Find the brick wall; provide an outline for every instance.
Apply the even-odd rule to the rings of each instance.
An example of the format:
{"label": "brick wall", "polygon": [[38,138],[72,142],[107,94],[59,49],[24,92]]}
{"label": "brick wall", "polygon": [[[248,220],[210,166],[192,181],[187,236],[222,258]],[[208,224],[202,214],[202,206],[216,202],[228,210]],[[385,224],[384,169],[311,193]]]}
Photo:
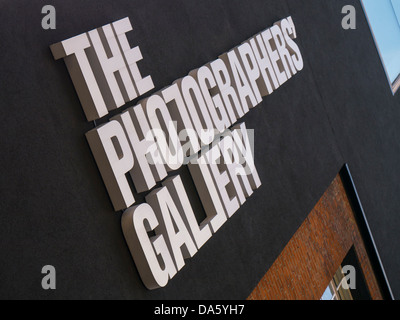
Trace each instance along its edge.
{"label": "brick wall", "polygon": [[342,181],[338,175],[298,230],[269,270],[248,298],[250,300],[283,300],[292,299],[311,300],[320,299],[323,293],[348,252],[353,245],[371,295],[372,299],[382,299],[380,291],[369,260],[349,202]]}

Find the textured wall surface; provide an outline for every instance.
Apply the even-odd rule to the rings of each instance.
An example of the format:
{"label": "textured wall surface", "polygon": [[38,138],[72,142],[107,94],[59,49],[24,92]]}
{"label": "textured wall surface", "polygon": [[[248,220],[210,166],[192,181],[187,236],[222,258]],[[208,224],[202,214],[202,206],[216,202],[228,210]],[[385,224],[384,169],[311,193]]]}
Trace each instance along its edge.
{"label": "textured wall surface", "polygon": [[340,177],[337,176],[277,259],[250,295],[248,300],[319,300],[350,249],[353,245],[363,275],[356,273],[356,277],[364,277],[367,286],[372,299],[381,300],[382,296],[361,235],[358,228],[352,209]]}
{"label": "textured wall surface", "polygon": [[[57,30],[41,29],[41,8],[48,2],[15,0],[0,2],[1,31],[0,120],[3,135],[0,141],[0,254],[0,298],[75,299],[85,298],[154,299],[206,298],[211,299],[245,299],[270,267],[320,198],[345,162],[349,164],[373,234],[395,296],[400,296],[399,214],[400,200],[400,113],[399,94],[392,96],[360,4],[355,0],[248,0],[167,0],[97,0],[52,0],[57,12]],[[157,91],[166,86],[288,15],[292,16],[297,29],[298,43],[305,62],[305,68],[244,117],[247,127],[255,129],[255,162],[263,184],[230,220],[213,236],[164,289],[149,291],[143,286],[124,240],[120,224],[121,212],[115,213],[84,135],[95,125],[87,122],[64,62],[53,60],[49,45],[128,16],[135,28],[128,36],[130,43],[140,46],[144,59],[139,65],[143,74],[151,74]],[[341,26],[341,8],[347,4],[354,4],[357,10],[357,30],[344,31]],[[54,292],[41,289],[42,267],[49,264],[57,269],[57,288]],[[187,169],[183,168],[180,173],[196,210],[201,212],[202,208]],[[134,105],[135,101],[121,108]]]}

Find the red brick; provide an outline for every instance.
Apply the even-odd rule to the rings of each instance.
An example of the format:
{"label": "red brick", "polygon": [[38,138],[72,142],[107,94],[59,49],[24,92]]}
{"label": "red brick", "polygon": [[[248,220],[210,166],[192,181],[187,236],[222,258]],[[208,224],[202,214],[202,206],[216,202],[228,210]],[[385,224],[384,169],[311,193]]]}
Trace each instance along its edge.
{"label": "red brick", "polygon": [[366,280],[372,299],[383,299],[366,252],[364,244],[356,224],[354,216],[343,185],[341,179],[337,176],[277,259],[248,298],[256,300],[264,299],[273,300],[299,299],[306,300],[319,300],[350,248],[354,245],[356,253]]}

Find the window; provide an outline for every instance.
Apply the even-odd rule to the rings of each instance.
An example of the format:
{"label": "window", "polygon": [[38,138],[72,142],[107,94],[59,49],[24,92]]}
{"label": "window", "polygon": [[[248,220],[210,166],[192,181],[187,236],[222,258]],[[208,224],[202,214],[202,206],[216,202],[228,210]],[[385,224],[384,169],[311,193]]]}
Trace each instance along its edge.
{"label": "window", "polygon": [[[328,286],[320,299],[321,300],[370,300],[372,299],[364,273],[365,269],[361,266],[359,259],[357,255],[355,246],[352,246],[334,275]],[[350,275],[352,271],[354,275]],[[370,281],[369,285],[373,284]]]}
{"label": "window", "polygon": [[377,47],[380,56],[389,82],[393,93],[394,94],[400,86],[400,0],[361,0],[365,13]]}
{"label": "window", "polygon": [[321,296],[321,300],[353,300],[352,296],[351,291],[348,286],[342,284],[346,283],[346,279],[342,270],[342,267],[339,267],[339,268],[336,272],[333,278],[330,282],[322,297]]}

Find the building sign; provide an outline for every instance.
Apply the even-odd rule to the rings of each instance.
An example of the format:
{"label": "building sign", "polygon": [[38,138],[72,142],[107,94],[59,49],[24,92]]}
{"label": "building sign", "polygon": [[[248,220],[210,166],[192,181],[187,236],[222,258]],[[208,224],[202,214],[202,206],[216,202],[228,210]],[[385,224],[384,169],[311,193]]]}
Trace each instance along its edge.
{"label": "building sign", "polygon": [[[144,284],[149,289],[164,287],[185,264],[184,260],[194,256],[197,252],[239,208],[261,184],[254,162],[253,149],[254,131],[247,129],[245,123],[238,122],[245,114],[262,102],[262,98],[270,94],[303,68],[303,58],[295,41],[296,31],[292,18],[288,17],[250,38],[217,59],[192,71],[186,76],[148,97],[85,134],[115,210],[125,210],[122,216],[122,229],[131,253]],[[139,46],[131,47],[125,34],[133,30],[128,17],[50,46],[55,59],[63,58],[68,69],[88,121],[96,120],[106,116],[112,110],[116,109],[154,89],[152,78],[141,74],[137,63],[143,59]],[[179,175],[169,175],[184,165],[188,166],[207,217],[198,224],[187,193]],[[150,191],[144,203],[136,203],[134,194]],[[127,175],[131,177],[134,187],[130,185]],[[155,188],[160,181],[161,187]]]}

